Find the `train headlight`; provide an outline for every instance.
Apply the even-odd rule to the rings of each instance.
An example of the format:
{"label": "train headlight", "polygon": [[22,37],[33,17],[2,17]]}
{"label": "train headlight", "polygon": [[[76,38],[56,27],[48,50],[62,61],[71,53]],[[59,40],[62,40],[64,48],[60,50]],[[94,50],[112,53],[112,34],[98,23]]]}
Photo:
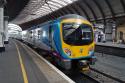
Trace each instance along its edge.
{"label": "train headlight", "polygon": [[67,48],[64,48],[64,52],[69,56],[71,56],[71,50]]}
{"label": "train headlight", "polygon": [[94,54],[94,47],[93,46],[89,48],[89,56],[95,55]]}
{"label": "train headlight", "polygon": [[89,51],[94,51],[94,47],[93,46],[89,48]]}

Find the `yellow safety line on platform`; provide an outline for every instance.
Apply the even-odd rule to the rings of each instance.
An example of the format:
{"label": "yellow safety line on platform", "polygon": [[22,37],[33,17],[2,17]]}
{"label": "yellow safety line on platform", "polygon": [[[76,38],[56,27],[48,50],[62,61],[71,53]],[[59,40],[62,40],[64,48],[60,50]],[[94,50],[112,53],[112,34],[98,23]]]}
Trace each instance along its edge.
{"label": "yellow safety line on platform", "polygon": [[16,43],[15,43],[18,54],[19,55],[19,59],[20,63],[23,76],[24,83],[28,83],[27,75],[25,69],[25,67],[24,67],[22,59],[21,54],[18,47]]}

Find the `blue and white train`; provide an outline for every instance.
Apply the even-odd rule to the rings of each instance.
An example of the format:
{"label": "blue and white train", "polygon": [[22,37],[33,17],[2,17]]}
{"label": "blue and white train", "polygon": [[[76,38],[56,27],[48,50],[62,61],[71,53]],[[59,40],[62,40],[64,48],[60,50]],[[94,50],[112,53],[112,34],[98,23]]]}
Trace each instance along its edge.
{"label": "blue and white train", "polygon": [[88,65],[95,63],[94,48],[95,48],[93,28],[90,22],[81,16],[74,14],[70,14],[58,18],[54,20],[39,24],[40,25],[34,26],[32,27],[24,31],[23,30],[23,35],[22,37],[23,41],[28,43],[34,46],[44,50],[52,54],[49,55],[55,60],[57,64],[66,69],[71,69],[74,64],[73,65],[73,61],[78,62],[78,64],[81,64],[81,62]]}

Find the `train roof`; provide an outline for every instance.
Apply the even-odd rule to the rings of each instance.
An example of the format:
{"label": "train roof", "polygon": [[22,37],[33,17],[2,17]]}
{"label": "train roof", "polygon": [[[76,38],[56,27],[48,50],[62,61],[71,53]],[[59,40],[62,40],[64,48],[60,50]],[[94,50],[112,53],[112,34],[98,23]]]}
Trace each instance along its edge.
{"label": "train roof", "polygon": [[62,16],[53,20],[48,21],[38,25],[39,26],[49,24],[54,22],[54,21],[67,19],[70,18],[74,18],[79,19],[88,20],[82,16],[75,14],[68,14],[63,16]]}
{"label": "train roof", "polygon": [[39,27],[40,26],[41,26],[53,23],[54,21],[67,19],[72,18],[80,19],[87,20],[87,19],[82,16],[75,14],[67,14],[69,15],[65,15],[55,19],[55,20],[48,21],[40,24],[32,27],[27,30],[31,30]]}
{"label": "train roof", "polygon": [[82,16],[75,14],[67,14],[69,15],[65,15],[58,18],[56,19],[65,20],[63,19],[74,18],[79,19],[88,20]]}

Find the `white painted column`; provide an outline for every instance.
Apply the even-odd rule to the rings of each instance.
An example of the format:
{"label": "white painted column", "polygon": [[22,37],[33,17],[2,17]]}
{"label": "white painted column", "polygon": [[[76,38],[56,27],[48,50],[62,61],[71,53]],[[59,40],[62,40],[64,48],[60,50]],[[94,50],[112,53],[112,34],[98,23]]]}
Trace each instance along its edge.
{"label": "white painted column", "polygon": [[3,24],[4,16],[4,8],[2,7],[0,7],[0,50],[1,50],[5,49],[4,44],[3,36],[4,34],[4,29],[3,31],[4,27],[3,29],[4,25],[3,26],[4,22]]}
{"label": "white painted column", "polygon": [[8,18],[10,17],[6,16],[4,18],[4,36],[5,36],[4,40],[4,44],[8,44]]}

